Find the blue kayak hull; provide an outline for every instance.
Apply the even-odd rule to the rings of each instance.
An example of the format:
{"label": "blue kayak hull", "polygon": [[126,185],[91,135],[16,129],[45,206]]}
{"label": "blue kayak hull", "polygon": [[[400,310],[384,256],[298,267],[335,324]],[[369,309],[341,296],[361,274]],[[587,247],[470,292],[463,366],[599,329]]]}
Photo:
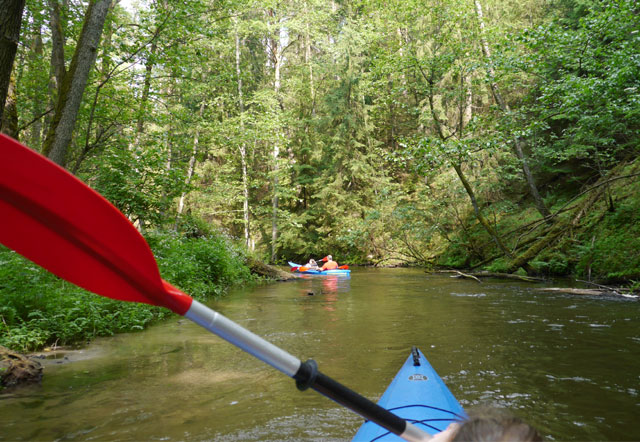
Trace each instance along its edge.
{"label": "blue kayak hull", "polygon": [[[432,435],[444,430],[452,423],[466,419],[466,415],[463,408],[421,352],[415,349],[392,381],[377,404]],[[352,441],[398,441],[403,440],[375,423],[368,421],[363,424],[355,435]]]}
{"label": "blue kayak hull", "polygon": [[[295,272],[303,274],[322,275],[350,275],[350,270],[341,269],[327,270],[324,271],[309,269],[304,271],[295,270]],[[291,262],[287,263],[293,268],[297,267],[301,267],[301,265]]]}

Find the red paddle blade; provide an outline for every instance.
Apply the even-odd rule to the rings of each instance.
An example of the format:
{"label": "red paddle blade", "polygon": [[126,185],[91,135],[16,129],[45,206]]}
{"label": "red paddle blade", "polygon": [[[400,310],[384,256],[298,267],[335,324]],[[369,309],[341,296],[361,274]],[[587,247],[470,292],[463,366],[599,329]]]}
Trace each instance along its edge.
{"label": "red paddle blade", "polygon": [[182,315],[189,309],[192,299],[161,279],[156,262],[146,241],[123,214],[99,194],[62,168],[12,139],[0,134],[0,236],[0,242],[65,280],[97,294],[118,300],[139,302],[166,307]]}
{"label": "red paddle blade", "polygon": [[344,266],[339,266],[338,269],[347,270],[349,269],[349,266],[347,265],[342,265]]}

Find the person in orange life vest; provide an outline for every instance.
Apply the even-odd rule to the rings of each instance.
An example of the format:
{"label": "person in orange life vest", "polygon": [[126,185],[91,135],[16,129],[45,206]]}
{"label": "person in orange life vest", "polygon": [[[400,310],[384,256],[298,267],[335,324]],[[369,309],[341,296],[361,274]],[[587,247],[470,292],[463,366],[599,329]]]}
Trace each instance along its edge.
{"label": "person in orange life vest", "polygon": [[329,255],[324,258],[320,261],[325,261],[325,264],[322,266],[321,270],[332,270],[338,268],[338,264],[335,260],[334,262],[331,255]]}

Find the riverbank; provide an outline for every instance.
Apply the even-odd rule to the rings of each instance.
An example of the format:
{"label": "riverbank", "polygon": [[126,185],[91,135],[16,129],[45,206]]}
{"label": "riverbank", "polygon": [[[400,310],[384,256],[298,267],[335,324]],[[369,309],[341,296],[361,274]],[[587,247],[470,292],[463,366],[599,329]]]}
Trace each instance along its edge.
{"label": "riverbank", "polygon": [[545,200],[551,211],[551,216],[545,220],[526,199],[526,194],[515,193],[509,198],[486,208],[487,213],[493,212],[492,219],[493,228],[507,247],[509,254],[502,251],[481,224],[473,221],[473,211],[460,212],[460,222],[441,227],[423,254],[432,257],[427,265],[437,268],[455,269],[467,273],[478,272],[507,273],[545,278],[568,277],[588,284],[625,288],[633,291],[639,289],[640,268],[640,160],[626,163],[621,163],[606,175],[596,179],[588,175],[574,175],[570,181],[547,183]]}
{"label": "riverbank", "polygon": [[[117,333],[141,330],[150,324],[172,314],[169,310],[151,305],[123,302],[95,295],[60,279],[7,248],[0,247],[0,330],[0,345],[22,353],[39,350],[47,346],[62,346],[77,343],[84,343],[98,336],[110,336]],[[194,298],[202,301],[223,295],[230,286],[259,281],[261,277],[251,272],[245,254],[231,241],[221,235],[212,234],[198,237],[187,237],[172,231],[156,231],[147,233],[146,238],[156,257],[161,275],[169,282],[179,287]]]}

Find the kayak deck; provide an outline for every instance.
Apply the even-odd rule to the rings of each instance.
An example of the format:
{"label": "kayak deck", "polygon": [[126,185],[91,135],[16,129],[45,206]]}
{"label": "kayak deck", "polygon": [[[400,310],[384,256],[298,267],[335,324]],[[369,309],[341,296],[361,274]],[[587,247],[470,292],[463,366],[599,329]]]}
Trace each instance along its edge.
{"label": "kayak deck", "polygon": [[[411,354],[390,384],[377,404],[432,435],[444,430],[451,424],[465,419],[466,415],[462,407],[424,356],[418,349],[414,348]],[[352,441],[396,441],[401,439],[387,430],[372,422],[368,421],[363,424],[355,435]]]}

